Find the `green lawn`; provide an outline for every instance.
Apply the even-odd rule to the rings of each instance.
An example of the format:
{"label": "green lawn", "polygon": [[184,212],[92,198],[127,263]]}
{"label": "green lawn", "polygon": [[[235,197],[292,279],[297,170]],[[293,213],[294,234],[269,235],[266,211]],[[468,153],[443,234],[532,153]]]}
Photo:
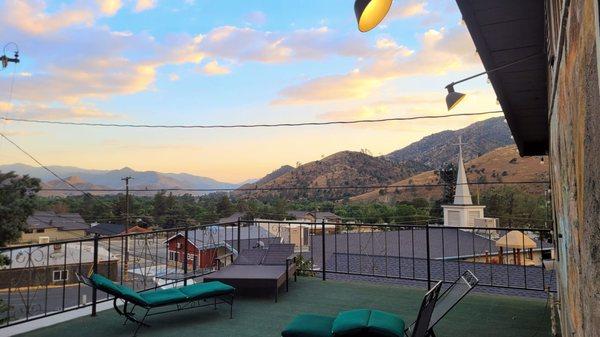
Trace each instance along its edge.
{"label": "green lawn", "polygon": [[[338,311],[356,308],[374,308],[396,313],[404,317],[408,324],[414,320],[425,290],[416,288],[356,282],[322,281],[316,278],[299,278],[297,283],[290,282],[290,292],[281,295],[278,303],[266,298],[241,298],[234,304],[234,318],[229,320],[229,306],[222,306],[216,311],[209,307],[177,312],[152,317],[147,321],[153,327],[140,329],[138,336],[174,336],[181,337],[192,336],[215,337],[246,336],[251,337],[280,336],[280,331],[298,313],[314,313],[334,316]],[[436,330],[438,337],[488,336],[493,337],[507,336],[531,337],[550,336],[549,316],[543,300],[477,294],[471,293],[441,321]],[[114,310],[100,312],[96,318],[88,317],[80,318],[26,334],[26,336],[89,337],[101,337],[131,336],[134,329],[134,324],[122,325],[122,320]]]}

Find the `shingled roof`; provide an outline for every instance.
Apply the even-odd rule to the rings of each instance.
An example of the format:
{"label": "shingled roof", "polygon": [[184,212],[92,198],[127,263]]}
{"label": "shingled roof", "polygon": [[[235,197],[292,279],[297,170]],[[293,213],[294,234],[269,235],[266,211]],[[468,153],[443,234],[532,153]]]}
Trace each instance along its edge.
{"label": "shingled roof", "polygon": [[90,226],[85,221],[79,213],[65,213],[57,214],[52,211],[37,211],[32,215],[27,218],[26,222],[29,229],[37,229],[56,228],[61,231],[82,230],[89,230]]}

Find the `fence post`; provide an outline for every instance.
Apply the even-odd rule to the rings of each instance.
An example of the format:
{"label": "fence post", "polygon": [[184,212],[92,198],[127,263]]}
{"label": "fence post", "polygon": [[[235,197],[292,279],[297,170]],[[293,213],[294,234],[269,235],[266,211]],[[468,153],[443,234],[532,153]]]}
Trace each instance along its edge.
{"label": "fence post", "polygon": [[325,236],[325,219],[323,219],[321,229],[322,227],[322,278],[324,282],[326,279],[326,253],[325,251],[326,247],[325,241],[326,243]]}
{"label": "fence post", "polygon": [[[94,235],[93,246],[94,251],[93,254],[93,272],[94,274],[98,273],[98,249],[99,239],[98,241],[99,235],[97,234]],[[93,317],[96,316],[97,312],[97,291],[96,287],[92,287],[92,312],[91,316]]]}
{"label": "fence post", "polygon": [[241,244],[241,217],[238,217],[237,224],[237,249],[238,255],[240,254]]}
{"label": "fence post", "polygon": [[184,238],[185,236],[184,249],[184,257],[183,261],[184,263],[183,267],[184,277],[184,286],[187,286],[187,282],[188,262],[188,246],[189,230],[187,225],[186,225]]}
{"label": "fence post", "polygon": [[429,222],[427,222],[426,225],[426,249],[427,269],[427,278],[428,290],[432,289],[431,288],[431,275],[430,254],[430,241]]}

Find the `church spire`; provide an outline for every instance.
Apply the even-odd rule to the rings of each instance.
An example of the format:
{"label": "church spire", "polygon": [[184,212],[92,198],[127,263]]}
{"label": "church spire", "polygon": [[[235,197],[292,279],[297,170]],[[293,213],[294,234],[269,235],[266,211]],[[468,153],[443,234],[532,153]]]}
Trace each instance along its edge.
{"label": "church spire", "polygon": [[459,156],[457,166],[458,170],[457,175],[457,180],[455,192],[454,203],[456,205],[472,205],[472,200],[464,167],[462,149],[462,138],[463,137],[459,136],[459,143],[457,144],[459,147]]}

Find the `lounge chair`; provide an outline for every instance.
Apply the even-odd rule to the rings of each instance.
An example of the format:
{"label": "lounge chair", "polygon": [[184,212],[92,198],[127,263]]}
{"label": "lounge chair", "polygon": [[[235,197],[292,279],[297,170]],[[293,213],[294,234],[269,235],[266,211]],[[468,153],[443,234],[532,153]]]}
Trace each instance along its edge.
{"label": "lounge chair", "polygon": [[284,284],[286,291],[289,291],[289,281],[290,275],[294,275],[294,280],[296,277],[296,269],[294,251],[294,244],[271,244],[265,249],[250,249],[241,251],[235,261],[231,265],[205,276],[203,281],[219,281],[234,287],[241,292],[246,292],[255,294],[264,290],[273,293],[277,303],[278,299],[279,290]]}
{"label": "lounge chair", "polygon": [[[232,311],[235,288],[220,282],[215,282],[199,283],[178,288],[164,289],[139,293],[128,287],[114,282],[107,278],[99,274],[92,274],[89,278],[77,273],[79,281],[89,286],[105,292],[114,297],[113,305],[118,314],[125,317],[124,325],[127,321],[135,322],[137,326],[134,332],[134,337],[141,326],[149,327],[149,324],[144,322],[147,317],[164,313],[208,306],[212,306],[216,309],[218,304],[230,304],[230,318],[232,318]],[[133,310],[138,306],[146,310],[141,319],[136,318]],[[176,307],[157,312],[150,313],[151,310],[172,305]],[[119,308],[117,300],[122,300],[124,304],[122,309]],[[213,299],[213,303],[205,303],[208,299]],[[129,303],[133,306],[128,308]]]}
{"label": "lounge chair", "polygon": [[442,286],[441,280],[430,290],[425,294],[416,321],[406,328],[404,320],[400,317],[394,314],[377,310],[365,309],[360,309],[342,312],[336,317],[331,317],[308,314],[299,315],[282,331],[282,337],[351,337],[358,336],[381,337],[435,337],[434,326],[479,282],[473,273],[467,270],[447,289],[440,296],[440,290]]}

